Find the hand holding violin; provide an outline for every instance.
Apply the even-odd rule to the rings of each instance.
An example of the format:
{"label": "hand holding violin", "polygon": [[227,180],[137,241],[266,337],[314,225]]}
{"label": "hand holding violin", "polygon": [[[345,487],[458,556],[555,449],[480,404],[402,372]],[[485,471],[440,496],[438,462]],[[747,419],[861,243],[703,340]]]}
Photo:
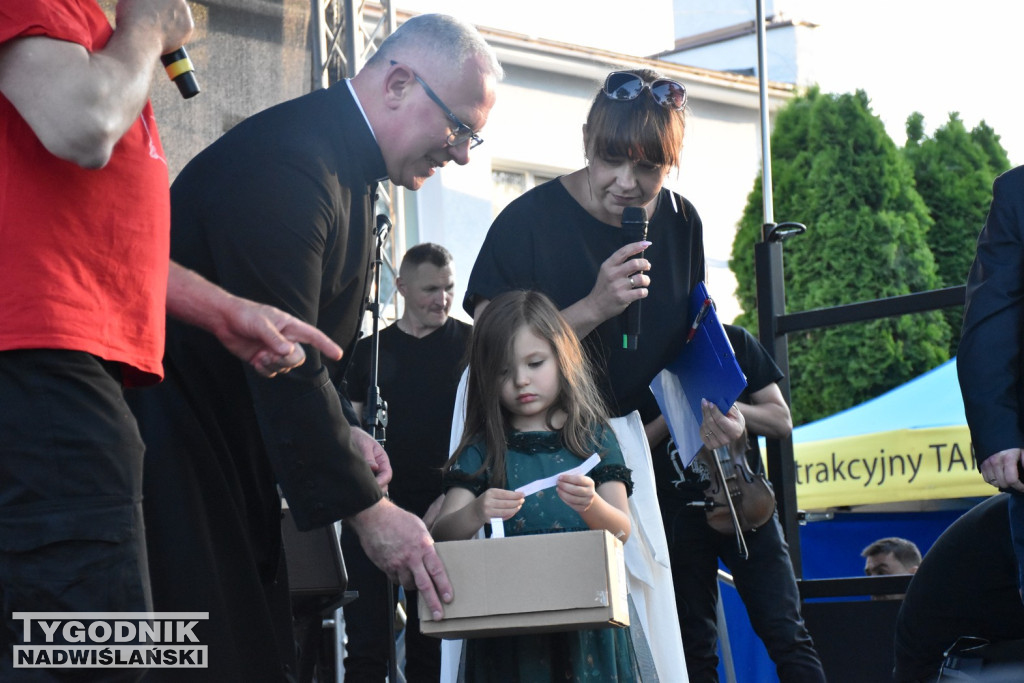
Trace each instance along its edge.
{"label": "hand holding violin", "polygon": [[751,471],[745,459],[746,444],[746,419],[736,403],[724,414],[711,402],[702,400],[703,420],[700,434],[706,447],[697,455],[712,472],[712,483],[706,494],[714,503],[708,513],[708,524],[719,533],[737,534],[741,556],[746,556],[746,547],[741,534],[762,524],[770,518],[775,506],[774,496],[764,477]]}

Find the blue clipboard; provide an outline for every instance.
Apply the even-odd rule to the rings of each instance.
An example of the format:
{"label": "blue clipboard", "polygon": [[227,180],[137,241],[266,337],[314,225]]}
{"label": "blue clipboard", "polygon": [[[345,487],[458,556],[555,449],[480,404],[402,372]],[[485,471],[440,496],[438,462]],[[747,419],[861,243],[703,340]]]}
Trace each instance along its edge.
{"label": "blue clipboard", "polygon": [[740,368],[728,338],[714,308],[704,283],[699,283],[690,295],[688,329],[692,328],[694,322],[704,309],[705,313],[680,353],[650,384],[684,464],[688,465],[701,449],[700,429],[703,418],[701,400],[706,399],[712,402],[724,413],[728,411],[747,385],[745,376]]}

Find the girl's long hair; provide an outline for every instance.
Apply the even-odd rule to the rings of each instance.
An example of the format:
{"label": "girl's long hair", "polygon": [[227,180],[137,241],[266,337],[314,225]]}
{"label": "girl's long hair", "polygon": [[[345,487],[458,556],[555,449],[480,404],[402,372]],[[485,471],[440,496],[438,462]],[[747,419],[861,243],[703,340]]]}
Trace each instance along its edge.
{"label": "girl's long hair", "polygon": [[467,392],[465,428],[461,442],[445,468],[450,469],[459,453],[469,445],[483,440],[486,451],[483,468],[473,476],[487,472],[489,484],[498,488],[506,485],[505,457],[507,448],[507,435],[512,429],[509,414],[500,402],[501,389],[512,360],[516,333],[525,326],[550,343],[559,372],[560,394],[547,411],[545,418],[548,427],[555,431],[551,421],[560,410],[568,417],[560,430],[562,443],[570,452],[584,459],[599,448],[601,432],[609,427],[607,410],[593,379],[591,365],[574,332],[548,297],[541,293],[532,291],[512,291],[498,296],[487,305],[474,326],[469,349],[469,379]]}

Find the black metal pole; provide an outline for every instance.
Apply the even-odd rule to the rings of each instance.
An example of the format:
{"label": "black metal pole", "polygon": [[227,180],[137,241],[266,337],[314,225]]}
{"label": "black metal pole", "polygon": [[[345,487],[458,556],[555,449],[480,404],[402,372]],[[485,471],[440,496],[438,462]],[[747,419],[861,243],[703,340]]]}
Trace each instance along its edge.
{"label": "black metal pole", "polygon": [[379,330],[381,313],[380,308],[380,293],[381,271],[383,263],[383,248],[392,223],[385,214],[378,214],[374,233],[376,240],[372,279],[373,298],[368,304],[368,309],[371,313],[372,325],[369,386],[364,416],[360,416],[369,425],[371,435],[383,446],[386,440],[387,410],[386,402],[382,399],[378,383],[379,373]]}
{"label": "black metal pole", "polygon": [[[791,403],[790,390],[787,336],[778,333],[778,317],[785,313],[785,298],[781,241],[761,241],[754,245],[759,339],[764,347],[769,350],[773,358],[783,373],[783,377],[779,384],[787,405]],[[769,478],[776,494],[779,519],[789,546],[789,553],[796,578],[802,578],[802,561],[797,510],[796,482],[792,439],[791,435],[781,439],[766,439],[766,453]]]}
{"label": "black metal pole", "polygon": [[[392,224],[387,214],[377,214],[375,226],[375,252],[373,264],[373,297],[367,308],[371,312],[372,326],[369,386],[364,419],[370,428],[370,432],[374,439],[383,447],[386,440],[387,408],[386,402],[381,397],[378,383],[379,373],[379,332],[381,312],[380,307],[380,288],[384,245]],[[389,683],[398,683],[395,618],[396,611],[395,586],[389,581],[387,587],[387,612],[389,640],[389,650],[388,679]]]}

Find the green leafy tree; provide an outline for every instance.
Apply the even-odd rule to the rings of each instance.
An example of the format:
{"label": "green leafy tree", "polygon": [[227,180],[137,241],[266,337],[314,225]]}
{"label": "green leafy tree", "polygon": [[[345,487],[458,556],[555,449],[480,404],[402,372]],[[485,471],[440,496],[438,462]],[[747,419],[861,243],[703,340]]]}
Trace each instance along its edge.
{"label": "green leafy tree", "polygon": [[[957,113],[950,113],[948,121],[929,138],[924,136],[923,115],[914,112],[907,120],[908,141],[903,151],[913,170],[917,189],[928,208],[934,224],[928,234],[928,243],[934,256],[941,286],[945,287],[965,284],[968,272],[974,257],[977,238],[986,216],[994,177],[1009,168],[1009,161],[997,135],[983,122],[969,133]],[[956,355],[963,306],[944,309],[943,313],[952,332],[949,348],[949,355]]]}
{"label": "green leafy tree", "polygon": [[[815,88],[789,102],[777,115],[771,141],[774,208],[776,221],[791,220],[806,224],[809,231],[784,243],[784,276],[788,311],[801,311],[934,289],[940,282],[925,237],[932,220],[915,188],[911,169],[870,109],[866,93],[827,95]],[[814,330],[789,336],[792,409],[797,424],[819,418],[868,400],[945,361],[950,330],[938,311]],[[749,197],[729,263],[738,280],[738,298],[744,311],[737,323],[756,329],[753,244],[758,241],[763,220],[761,182],[758,178]]]}
{"label": "green leafy tree", "polygon": [[1007,153],[1000,143],[1000,137],[983,119],[970,133],[971,137],[986,153],[990,166],[997,175],[1009,170],[1011,166]]}

